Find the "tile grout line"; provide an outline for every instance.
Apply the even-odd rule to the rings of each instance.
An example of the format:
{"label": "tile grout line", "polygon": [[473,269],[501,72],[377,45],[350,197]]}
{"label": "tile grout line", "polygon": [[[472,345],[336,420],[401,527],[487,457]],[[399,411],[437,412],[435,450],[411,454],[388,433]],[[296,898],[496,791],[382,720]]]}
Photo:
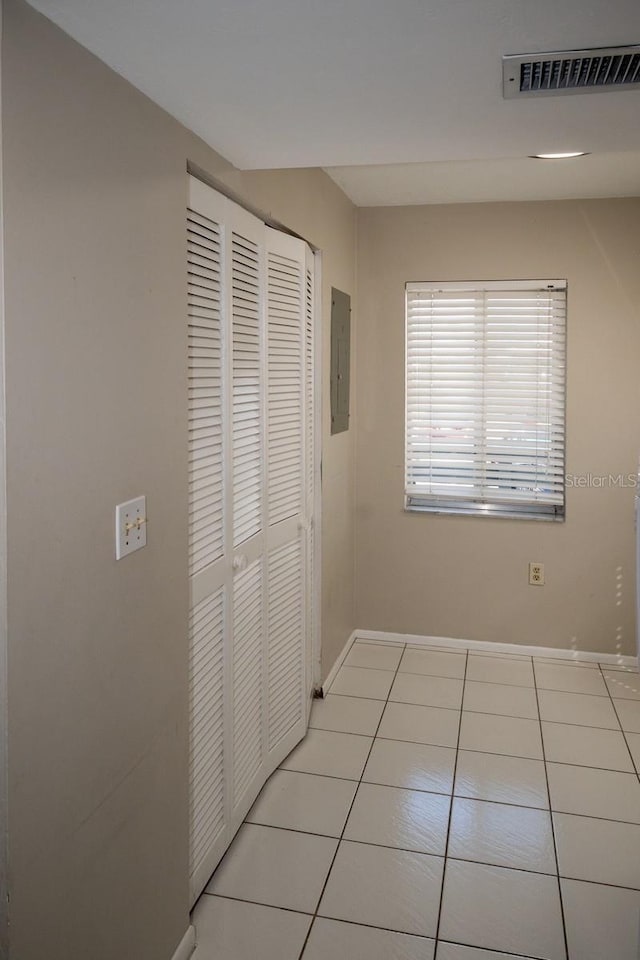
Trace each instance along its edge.
{"label": "tile grout line", "polygon": [[619,716],[615,701],[610,690],[606,679],[603,674],[601,665],[599,663],[599,670],[608,693],[608,696],[618,723],[628,752],[630,757],[633,768],[636,773],[636,777],[640,780],[640,772],[637,766],[627,738],[627,732],[631,732],[625,730]]}
{"label": "tile grout line", "polygon": [[[392,703],[402,706],[415,706],[454,712],[459,708],[437,706],[429,704],[369,697],[362,697],[352,694],[333,694],[333,696],[370,701],[378,703]],[[559,720],[544,719],[545,723],[557,725],[617,732],[621,726],[616,710],[616,717],[618,721],[618,727],[612,727],[600,726],[595,723],[581,723]],[[579,693],[572,691],[550,690],[540,687],[540,692],[558,693],[573,696],[590,696],[602,701],[610,700],[610,696]],[[524,720],[531,720],[535,723],[536,718],[517,716],[513,714],[499,713],[495,714],[487,711],[472,710],[466,712],[499,717]],[[533,687],[511,684],[498,684],[502,686],[507,686],[517,690],[529,690],[533,692]],[[617,698],[629,702],[638,702],[628,698]],[[433,679],[460,679],[458,678],[433,677]],[[408,675],[430,677],[433,675],[410,674]],[[326,732],[347,732],[345,731],[327,730]],[[319,727],[309,728],[310,729],[325,729]],[[353,735],[368,736],[364,734],[350,734]],[[408,742],[425,742],[423,741],[404,741]]]}
{"label": "tile grout line", "polygon": [[[336,920],[332,918],[322,918],[337,923],[360,927],[365,927],[370,930],[378,932],[385,932],[426,941],[435,944],[434,938],[419,934],[409,934],[403,930],[391,927],[381,927],[359,921],[344,919]],[[217,894],[205,894],[212,898],[226,900],[258,906],[265,906],[269,909],[311,918],[314,916],[310,913],[290,908],[263,904],[259,901],[245,900],[241,898]],[[509,951],[502,951],[501,954],[514,960],[542,960],[542,958],[532,958],[522,954],[515,954]],[[444,940],[440,942],[459,946],[463,946],[473,949],[485,949],[478,948],[473,945],[451,940]]]}
{"label": "tile grout line", "polygon": [[391,691],[406,649],[406,644],[403,644],[397,666],[393,672],[393,678],[390,684],[386,699],[384,708],[381,714],[371,741],[370,747],[362,767],[354,795],[348,810],[338,842],[315,907],[310,925],[301,950],[298,956],[298,960],[303,960],[304,955],[313,927],[318,915],[318,911],[321,903],[338,854],[341,846],[350,816],[358,795],[366,767],[368,762],[389,701]]}
{"label": "tile grout line", "polygon": [[569,960],[568,940],[560,874],[558,851],[558,846],[556,838],[555,824],[553,815],[545,748],[542,725],[542,720],[540,714],[540,707],[534,659],[532,656],[531,661],[531,666],[534,678],[534,688],[536,696],[536,702],[538,706],[538,719],[542,754],[549,807],[549,815],[556,867],[556,877],[557,881],[563,934],[565,951],[565,957]]}
{"label": "tile grout line", "polygon": [[[351,664],[346,662],[346,660],[341,666],[339,671],[340,673],[343,669],[354,670],[370,670],[385,673],[394,673],[393,669],[386,667],[379,667],[365,666],[358,664]],[[330,692],[330,688],[327,693],[327,696]],[[334,680],[338,677],[336,673],[336,677]],[[340,695],[339,693],[334,695]]]}
{"label": "tile grout line", "polygon": [[[199,899],[199,903],[206,898],[235,901],[264,907],[270,910],[278,910],[302,915],[315,918],[316,914],[296,907],[288,907],[281,905],[234,895],[209,892],[205,890]],[[409,933],[405,930],[380,926],[360,920],[350,920],[343,917],[339,918],[327,917],[322,916],[321,919],[328,919],[338,923],[348,923],[358,926],[365,926],[373,929],[402,934],[435,942],[435,937],[423,934]],[[556,877],[556,874],[543,873],[520,867],[506,867],[502,865],[478,860],[471,860],[455,857],[448,857],[447,860],[505,870],[510,870],[517,873],[524,873],[539,877]],[[640,893],[640,888],[626,885],[587,879],[583,877],[563,876],[559,878],[587,885],[614,890],[625,890],[635,893]],[[421,852],[402,848],[382,846],[381,849],[399,850],[400,852],[417,853]],[[381,846],[364,841],[349,840],[348,842],[368,846]],[[443,855],[429,854],[422,854],[443,860]],[[479,947],[475,944],[468,944],[476,949],[486,950],[490,948]],[[458,941],[441,940],[440,942],[448,942],[457,943]],[[536,960],[526,955],[517,956],[525,956],[527,960]],[[327,835],[319,835],[325,839]],[[502,948],[501,953],[506,952]]]}
{"label": "tile grout line", "polygon": [[[498,752],[494,750],[482,750],[478,748],[471,749],[467,748],[461,748],[465,753],[468,752],[494,756],[510,756],[516,759],[533,760],[539,760],[539,758],[518,754],[507,754]],[[595,769],[611,770],[613,772],[625,772],[633,774],[633,770],[628,770],[620,768],[596,767],[590,764],[571,763],[566,761],[559,760],[549,761],[549,762]],[[585,730],[596,730],[609,733],[620,732],[609,728],[601,728],[579,725],[554,724],[558,726],[572,726],[576,729]],[[399,741],[395,738],[383,737],[377,739],[414,744],[432,746],[442,746],[438,744],[426,744],[422,741],[403,740]],[[525,718],[513,718],[503,715],[496,715],[503,719],[527,719]],[[542,721],[545,723],[550,723],[554,725],[552,721]],[[530,722],[536,723],[535,719]]]}
{"label": "tile grout line", "polygon": [[[511,870],[516,872],[555,877],[557,873],[528,867],[506,866],[488,860],[459,856],[449,856],[448,859],[458,862]],[[346,842],[362,846],[375,847],[381,849],[426,856],[445,861],[445,855],[424,850],[387,843],[377,843],[373,841],[345,838]],[[302,834],[323,839],[338,840],[339,838],[325,834],[312,833],[308,831],[302,831],[292,828],[255,823],[252,820],[251,824],[273,830],[277,830],[287,833]],[[251,902],[269,907],[311,914],[298,908],[272,904],[265,901],[249,900],[245,902]],[[213,896],[218,896],[222,898],[243,900],[243,897],[233,897],[228,894],[208,894],[202,895]],[[601,886],[619,887],[619,884],[605,884],[599,881],[591,881]],[[434,939],[424,934],[410,934],[405,930],[406,935],[425,936],[429,939]],[[581,879],[577,877],[566,877],[565,879]],[[547,812],[536,808],[532,808],[539,812]],[[328,918],[340,921],[344,918]],[[474,801],[481,804],[487,801]],[[381,926],[379,929],[388,929]],[[619,821],[605,821],[609,822],[621,822]],[[630,887],[626,889],[638,889]],[[361,921],[351,921],[357,923]]]}
{"label": "tile grout line", "polygon": [[[379,843],[369,840],[364,840],[345,838],[346,842],[363,846],[374,847],[385,850],[398,851],[402,853],[417,854],[423,856],[427,856],[444,861],[446,855],[415,848]],[[502,864],[498,864],[491,861],[460,856],[451,856],[447,858],[459,862],[510,870],[517,872],[553,877],[557,875],[544,870],[513,866],[506,867]],[[264,824],[253,824],[259,826],[263,826],[267,829],[271,829],[294,833],[303,833],[307,836],[337,840],[338,838],[329,836],[325,834],[316,834],[305,831],[299,831],[293,828],[275,827]],[[273,905],[262,901],[252,901],[267,906]],[[296,908],[289,908],[281,907],[281,909],[290,909],[296,912]],[[227,897],[227,894],[217,894],[218,896]],[[407,934],[410,935],[427,936],[423,934]],[[332,918],[341,921],[344,918]],[[606,885],[597,881],[593,881],[602,885]],[[476,801],[481,804],[486,801]],[[569,879],[581,879],[579,878],[565,878]],[[620,886],[615,884],[609,884],[613,886]],[[358,923],[361,921],[352,921]]]}
{"label": "tile grout line", "polygon": [[435,949],[437,954],[444,896],[444,891],[448,858],[448,851],[450,835],[454,801],[454,794],[458,760],[460,749],[461,729],[462,725],[464,701],[464,695],[467,678],[467,673],[469,659],[468,652],[465,660],[462,690],[462,697],[460,705],[460,713],[456,746],[451,786],[449,814],[445,844],[443,869],[435,937]]}
{"label": "tile grout line", "polygon": [[[519,953],[514,953],[510,951],[501,950],[499,954],[500,958],[504,957],[510,960],[544,960],[544,958],[535,958]],[[442,940],[440,943],[466,947],[466,948],[477,951],[486,952],[488,957],[494,952],[492,951],[487,951],[487,948],[480,948],[472,944],[464,943],[460,941],[446,940]]]}
{"label": "tile grout line", "polygon": [[[552,765],[576,767],[578,769],[588,769],[637,776],[634,765],[632,760],[632,770],[613,767],[605,767],[592,764],[584,764],[563,760],[547,760],[546,762]],[[499,756],[535,762],[540,762],[535,758],[513,754],[501,753],[494,751],[460,748],[465,753],[471,753],[483,756]],[[360,782],[351,778],[338,776],[334,774],[318,773],[307,770],[299,770],[287,767],[278,767],[285,772],[297,773],[307,776],[316,776],[354,783]],[[425,743],[424,741],[399,740],[394,738],[376,736],[376,740],[387,742],[405,744],[415,746],[427,746],[439,749],[451,750],[456,748],[450,747],[444,747],[440,744]],[[324,728],[310,728],[332,733],[360,736],[370,739],[371,735],[352,734],[348,731],[325,730]],[[416,791],[444,795],[441,791],[415,787],[402,788]],[[533,807],[529,804],[518,804],[512,801],[500,801],[494,800],[486,802],[503,803],[535,809],[547,809]],[[605,728],[579,727],[586,730],[603,730],[614,733],[618,732]],[[396,786],[376,781],[363,781],[369,783],[385,786]],[[507,719],[524,719],[510,717],[506,715],[495,715]],[[479,799],[473,796],[466,797],[459,795],[467,799]]]}
{"label": "tile grout line", "polygon": [[[377,740],[390,740],[390,738],[379,738],[379,732],[386,709],[389,703],[399,703],[391,700],[391,692],[395,681],[399,673],[403,672],[400,668],[404,654],[407,649],[407,645],[403,645],[398,665],[393,672],[393,676],[386,699],[382,701],[375,700],[384,704],[373,735],[369,734],[371,743],[358,780],[342,777],[327,777],[331,779],[336,779],[354,784],[356,784],[354,794],[344,821],[343,827],[339,838],[331,837],[338,841],[315,909],[313,913],[275,905],[261,904],[265,906],[272,906],[276,909],[294,913],[300,913],[310,918],[310,924],[298,960],[302,960],[319,910],[320,904],[324,895],[340,846],[344,838],[350,816],[362,784],[370,782],[364,780],[364,773],[372,751]],[[540,731],[542,751],[542,758],[545,768],[545,777],[547,788],[548,807],[551,821],[556,867],[556,876],[558,881],[559,895],[566,953],[568,959],[568,947],[560,871],[553,813],[563,811],[552,811],[551,804],[550,787],[548,773],[548,763],[555,763],[566,766],[571,766],[581,769],[605,770],[609,768],[592,767],[581,764],[567,764],[560,761],[547,761],[542,730],[542,720],[540,714],[540,709],[537,680],[535,672],[535,666],[536,658],[530,657],[534,675],[534,682],[533,689],[535,693],[538,710],[538,724]],[[455,796],[455,780],[457,772],[457,767],[459,758],[464,699],[463,699],[460,706],[460,713],[452,782],[450,794],[441,794],[436,791],[422,790],[417,791],[442,796],[450,795],[450,804],[449,817],[443,862],[443,874],[441,883],[440,900],[436,933],[434,943],[436,948],[439,941],[439,936],[444,893],[444,887],[447,864],[449,860],[462,860],[462,862],[479,863],[483,862],[473,860],[467,861],[462,858],[448,856],[449,845],[453,807]],[[638,779],[638,771],[627,739],[626,732],[622,727],[614,699],[604,678],[603,678],[607,691],[607,695],[611,703],[625,742],[626,747],[631,759],[633,775]],[[581,878],[573,878],[589,885],[618,889],[636,890],[636,888],[623,886],[618,884],[602,883]],[[386,930],[399,933],[407,932],[384,927],[378,927],[373,924],[361,924],[357,921],[343,920],[342,922],[370,927],[376,930]],[[220,894],[209,894],[212,896],[260,905],[260,901],[245,900],[241,897],[230,897]],[[403,850],[403,848],[357,840],[353,842],[394,850]],[[309,831],[301,831],[294,828],[280,827],[269,824],[262,824],[266,827],[300,833],[309,833]],[[465,667],[463,681],[463,698],[467,683],[473,683],[467,678],[468,654],[465,659]],[[592,817],[587,814],[572,814],[572,816],[585,817],[609,822],[607,817]],[[328,776],[323,774],[313,774],[308,771],[288,771],[283,772],[297,772],[305,775]],[[528,873],[538,874],[538,872],[514,867],[513,869]],[[379,784],[390,789],[402,789],[391,784]],[[602,665],[598,664],[596,670],[597,675],[602,676]],[[413,743],[415,741],[392,740],[392,742],[405,743]],[[584,724],[574,724],[570,726],[590,728]],[[519,804],[508,804],[504,801],[504,805],[523,807]],[[494,716],[508,718],[507,714],[498,714]],[[629,771],[611,771],[629,775]],[[315,836],[327,837],[327,834],[311,834]],[[486,753],[488,751],[470,751],[480,754]],[[348,732],[335,730],[327,732],[339,733]],[[540,873],[541,876],[552,876],[555,874],[546,874]],[[513,954],[514,959],[524,955]],[[500,756],[512,756],[509,754],[496,754]],[[508,684],[508,686],[514,686],[520,688],[520,685]],[[560,692],[573,693],[576,691],[557,691]],[[480,802],[477,798],[466,798]],[[633,822],[615,820],[614,822]],[[606,730],[611,728],[594,728]],[[496,803],[501,803],[501,801],[489,801]],[[528,808],[537,810],[543,808]],[[309,729],[323,729],[310,727]],[[422,743],[422,741],[416,741],[415,743]],[[406,851],[410,852],[422,852],[420,851]],[[553,725],[554,721],[548,721]],[[374,668],[362,668],[366,669],[376,669]],[[375,698],[363,698],[367,699],[377,699]],[[445,942],[455,942],[453,941],[441,941]],[[367,736],[365,733],[360,736]],[[564,879],[573,879],[569,877]],[[428,937],[424,939],[432,939]]]}
{"label": "tile grout line", "polygon": [[[377,932],[383,932],[412,937],[418,940],[422,940],[432,943],[436,946],[436,942],[433,937],[428,937],[421,934],[408,934],[404,930],[388,927],[380,927],[367,923],[345,919],[335,920],[331,918],[320,918],[330,920],[334,922],[352,926],[365,927],[369,930]],[[310,918],[314,916],[310,913],[291,908],[264,904],[259,901],[247,900],[242,898],[218,894],[204,894],[213,899],[228,900],[240,903],[245,903],[255,906],[264,906],[268,909]],[[499,955],[515,960],[543,960],[543,958],[533,958],[524,954],[501,950]],[[486,948],[480,948],[471,943],[465,943],[459,940],[442,939],[439,943],[465,947],[486,952]],[[588,884],[592,881],[580,881]],[[618,889],[634,889],[632,888],[614,888]]]}
{"label": "tile grout line", "polygon": [[[455,799],[470,803],[512,808],[517,811],[549,812],[582,819],[594,820],[605,823],[616,823],[632,826],[640,826],[640,821],[601,816],[588,813],[578,813],[572,810],[554,809],[550,811],[548,807],[538,807],[506,801],[491,800],[455,794]],[[340,838],[334,834],[322,833],[297,827],[290,827],[254,820],[245,819],[245,823],[270,829],[335,840]],[[401,847],[388,843],[379,843],[372,840],[360,840],[352,838],[345,838],[349,842],[358,843],[390,849],[394,849],[440,857],[445,855],[415,848]],[[453,795],[434,791],[421,790],[414,788],[398,787],[394,785],[369,781],[362,781],[362,785],[380,787],[385,789],[424,794],[435,797],[448,797]],[[515,870],[519,869],[535,873],[547,873],[543,871],[472,859],[457,856],[452,859],[481,863]],[[636,777],[633,773],[621,775]],[[599,769],[597,768],[577,768],[581,769]],[[354,781],[343,781],[350,783],[357,783]],[[602,771],[606,772],[619,772],[617,771]],[[499,755],[507,757],[510,755]]]}

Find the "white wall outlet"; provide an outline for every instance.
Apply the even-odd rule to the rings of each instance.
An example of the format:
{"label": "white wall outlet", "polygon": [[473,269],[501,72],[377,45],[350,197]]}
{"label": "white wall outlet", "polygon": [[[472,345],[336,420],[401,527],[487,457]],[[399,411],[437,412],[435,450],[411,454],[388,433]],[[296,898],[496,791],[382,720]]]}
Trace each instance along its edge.
{"label": "white wall outlet", "polygon": [[537,562],[529,562],[529,585],[544,585],[545,581],[544,568],[544,564]]}
{"label": "white wall outlet", "polygon": [[147,541],[147,533],[146,498],[142,496],[116,506],[116,559],[118,560],[131,553],[145,546]]}

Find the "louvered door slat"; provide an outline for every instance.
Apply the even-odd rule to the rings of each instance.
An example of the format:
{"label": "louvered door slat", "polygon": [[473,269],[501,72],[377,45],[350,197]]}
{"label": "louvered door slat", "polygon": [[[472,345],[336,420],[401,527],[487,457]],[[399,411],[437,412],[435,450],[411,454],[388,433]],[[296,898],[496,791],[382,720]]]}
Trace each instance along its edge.
{"label": "louvered door slat", "polygon": [[307,473],[305,486],[308,495],[313,492],[314,484],[314,374],[313,324],[314,302],[313,273],[309,265],[306,269],[305,300],[305,403],[306,425],[306,469]]}
{"label": "louvered door slat", "polygon": [[261,315],[260,296],[260,251],[257,244],[234,231],[231,246],[233,357],[233,410],[234,546],[240,545],[261,530],[262,486]]}
{"label": "louvered door slat", "polygon": [[273,524],[302,513],[303,445],[303,271],[300,262],[270,251],[267,262],[268,386],[268,485],[269,523]]}
{"label": "louvered door slat", "polygon": [[[190,860],[193,871],[197,869],[224,826],[223,707],[223,656],[224,590],[220,591],[194,607],[190,620],[190,651],[189,674],[190,708],[190,740],[189,763],[191,816],[190,847]],[[207,810],[206,822],[201,825],[201,812]]]}
{"label": "louvered door slat", "polygon": [[[193,576],[220,558],[224,551],[223,504],[222,358],[221,270],[224,263],[220,227],[215,221],[189,210],[187,216],[187,268],[190,281],[188,298],[189,454],[190,537],[189,544],[189,571]],[[206,321],[200,316],[203,299],[209,304]],[[206,462],[208,469],[206,478],[198,472]]]}
{"label": "louvered door slat", "polygon": [[303,559],[301,543],[299,537],[294,541],[270,552],[268,563],[268,612],[269,688],[269,745],[272,749],[300,719],[303,709],[304,636],[303,599]]}
{"label": "louvered door slat", "polygon": [[[210,723],[222,706],[222,696],[215,698],[210,694],[201,701],[200,708],[194,712],[193,724],[194,740],[201,735],[201,756],[208,755],[210,750],[217,742],[217,730]],[[202,767],[195,775],[196,780],[202,777],[207,771]],[[193,743],[189,752],[190,757],[197,755]],[[210,675],[212,671],[203,671],[201,676]],[[193,703],[197,703],[194,698]]]}
{"label": "louvered door slat", "polygon": [[262,560],[258,560],[236,575],[234,582],[233,621],[233,741],[234,762],[233,787],[234,804],[238,804],[258,771],[262,760],[262,729],[263,719],[262,696],[262,647],[261,638],[263,633],[262,598],[263,581]]}

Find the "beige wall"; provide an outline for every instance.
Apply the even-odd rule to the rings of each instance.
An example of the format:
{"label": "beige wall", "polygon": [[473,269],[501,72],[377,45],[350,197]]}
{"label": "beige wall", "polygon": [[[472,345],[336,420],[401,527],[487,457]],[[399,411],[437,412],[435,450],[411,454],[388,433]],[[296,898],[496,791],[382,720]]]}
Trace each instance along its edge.
{"label": "beige wall", "polygon": [[[358,225],[359,321],[357,367],[358,395],[357,473],[356,620],[360,628],[596,651],[634,653],[634,489],[568,489],[565,524],[411,514],[403,512],[404,346],[404,287],[405,281],[531,278],[567,278],[569,286],[568,349],[567,471],[573,474],[634,474],[640,449],[640,199],[605,201],[453,205],[359,210]],[[528,586],[528,561],[545,563],[546,586]]]}
{"label": "beige wall", "polygon": [[[134,960],[169,960],[187,925],[187,735],[186,394],[184,322],[186,293],[184,222],[187,159],[230,184],[247,199],[302,234],[324,251],[324,343],[329,345],[327,292],[331,284],[354,293],[355,219],[353,206],[322,172],[240,174],[157,107],[20,0],[5,2],[2,74],[6,300],[9,684],[9,841],[11,957],[20,960]],[[329,439],[326,404],[324,433],[324,672],[353,629],[353,433]],[[120,563],[114,562],[113,515],[115,503],[145,492],[150,519],[148,548]]]}

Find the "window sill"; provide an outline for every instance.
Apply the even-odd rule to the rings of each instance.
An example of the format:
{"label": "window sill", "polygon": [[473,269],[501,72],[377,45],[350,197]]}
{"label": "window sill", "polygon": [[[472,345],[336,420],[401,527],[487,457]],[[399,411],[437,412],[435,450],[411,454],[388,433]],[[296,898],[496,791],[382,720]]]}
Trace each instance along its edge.
{"label": "window sill", "polygon": [[552,508],[543,512],[534,507],[525,507],[519,508],[504,504],[493,504],[435,503],[412,503],[407,500],[405,502],[404,511],[408,513],[415,513],[501,519],[553,522],[565,522],[565,513]]}

